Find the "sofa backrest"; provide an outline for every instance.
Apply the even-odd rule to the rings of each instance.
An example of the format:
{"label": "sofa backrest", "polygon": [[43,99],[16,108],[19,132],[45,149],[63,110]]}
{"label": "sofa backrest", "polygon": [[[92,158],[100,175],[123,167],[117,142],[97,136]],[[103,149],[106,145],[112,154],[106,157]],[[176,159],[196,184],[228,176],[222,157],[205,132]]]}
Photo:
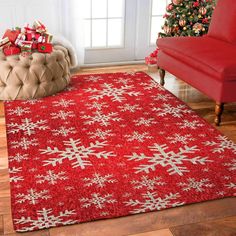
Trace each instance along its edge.
{"label": "sofa backrest", "polygon": [[218,2],[214,11],[208,33],[208,36],[212,37],[226,41],[230,43],[236,43],[236,0],[218,0]]}

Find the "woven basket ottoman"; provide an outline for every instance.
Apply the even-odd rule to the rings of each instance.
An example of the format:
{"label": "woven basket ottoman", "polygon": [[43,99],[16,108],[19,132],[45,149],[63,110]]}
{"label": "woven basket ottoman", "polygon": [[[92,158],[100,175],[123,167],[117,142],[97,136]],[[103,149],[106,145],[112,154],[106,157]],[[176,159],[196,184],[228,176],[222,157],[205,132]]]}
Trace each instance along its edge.
{"label": "woven basket ottoman", "polygon": [[34,99],[43,97],[51,95],[56,93],[62,90],[69,84],[70,80],[70,60],[67,48],[58,45],[54,47],[53,52],[49,54],[44,54],[35,52],[28,56],[16,55],[6,57],[1,50],[0,53],[0,100],[18,100]]}

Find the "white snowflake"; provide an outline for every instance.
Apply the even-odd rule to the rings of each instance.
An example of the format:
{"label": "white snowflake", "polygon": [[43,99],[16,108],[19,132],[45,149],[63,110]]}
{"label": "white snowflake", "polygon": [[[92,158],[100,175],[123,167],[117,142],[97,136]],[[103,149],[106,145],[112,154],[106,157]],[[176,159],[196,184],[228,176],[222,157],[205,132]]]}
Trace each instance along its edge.
{"label": "white snowflake", "polygon": [[92,165],[89,159],[91,156],[95,156],[97,158],[104,158],[106,159],[115,155],[111,152],[108,152],[104,151],[96,152],[96,149],[102,148],[108,145],[107,142],[100,142],[96,141],[95,143],[90,143],[88,147],[86,147],[82,145],[80,139],[76,140],[75,140],[71,138],[69,141],[63,141],[65,148],[64,150],[60,150],[56,147],[52,148],[51,147],[47,147],[47,149],[42,149],[40,150],[42,154],[44,154],[53,155],[57,157],[44,161],[44,166],[49,165],[55,166],[58,164],[62,164],[63,161],[67,159],[72,162],[72,167],[74,168],[79,167],[84,170],[86,166],[90,166]]}
{"label": "white snowflake", "polygon": [[24,181],[23,175],[22,177],[21,175],[20,177],[19,172],[22,172],[22,167],[17,167],[19,168],[15,167],[13,167],[9,169],[10,178],[10,182],[12,182],[16,183],[20,181]]}
{"label": "white snowflake", "polygon": [[180,143],[184,144],[188,144],[188,142],[193,141],[195,141],[195,138],[192,138],[192,135],[190,134],[183,135],[179,134],[175,133],[177,134],[175,134],[172,136],[166,138],[171,141],[169,142],[174,144],[179,142]]}
{"label": "white snowflake", "polygon": [[214,152],[212,153],[221,153],[225,151],[226,150],[231,150],[235,155],[236,153],[236,145],[233,141],[229,140],[226,136],[219,135],[217,138],[217,141],[208,141],[204,143],[207,146],[211,146],[213,147],[212,151]]}
{"label": "white snowflake", "polygon": [[75,117],[75,113],[74,115],[73,111],[68,111],[66,112],[61,110],[56,113],[51,113],[52,119],[56,119],[67,120],[68,117],[73,118],[71,117]]}
{"label": "white snowflake", "polygon": [[118,77],[120,78],[115,79],[116,84],[117,83],[120,83],[126,85],[130,82],[130,79],[126,78]]}
{"label": "white snowflake", "polygon": [[92,76],[85,77],[86,80],[90,82],[97,82],[103,77],[99,76],[95,76],[91,75]]}
{"label": "white snowflake", "polygon": [[42,101],[43,100],[35,99],[31,99],[33,100],[29,100],[23,101],[23,104],[27,104],[34,105],[38,103],[41,103]]}
{"label": "white snowflake", "polygon": [[22,123],[18,124],[19,123],[11,123],[8,125],[9,129],[8,133],[13,133],[13,134],[17,133],[21,131],[26,135],[30,135],[35,134],[35,130],[44,130],[48,129],[48,126],[44,124],[48,122],[45,120],[39,120],[35,122],[34,122],[30,119],[26,118],[21,120]]}
{"label": "white snowflake", "polygon": [[170,175],[177,174],[181,176],[182,176],[184,172],[189,172],[189,171],[186,166],[183,166],[184,162],[189,162],[195,165],[199,164],[203,165],[207,162],[213,162],[209,160],[207,160],[207,157],[203,157],[197,156],[193,158],[188,157],[187,153],[188,154],[193,154],[197,151],[199,151],[199,149],[195,146],[191,147],[185,146],[178,149],[180,150],[176,153],[173,151],[167,151],[168,147],[166,144],[162,145],[154,144],[155,145],[150,147],[149,146],[150,150],[154,152],[153,156],[146,156],[145,154],[141,153],[142,154],[133,153],[132,156],[127,156],[129,161],[130,160],[140,161],[143,163],[144,160],[146,160],[148,164],[142,164],[138,167],[134,168],[136,169],[136,173],[144,172],[148,173],[151,171],[155,171],[157,166],[159,165],[163,167],[169,167],[167,171]]}
{"label": "white snowflake", "polygon": [[41,184],[45,182],[49,184],[53,185],[57,184],[58,180],[67,180],[68,178],[69,177],[65,176],[65,172],[61,171],[61,172],[56,173],[52,170],[50,170],[45,173],[47,174],[39,175],[35,176],[35,177],[37,180],[36,182]]}
{"label": "white snowflake", "polygon": [[139,84],[142,85],[144,88],[144,90],[149,90],[156,89],[163,90],[163,88],[161,88],[161,86],[154,80],[149,81],[151,82],[143,82]]}
{"label": "white snowflake", "polygon": [[89,103],[85,105],[87,106],[89,110],[93,109],[102,110],[100,109],[105,108],[110,107],[106,104],[108,103],[103,102],[97,103],[99,102],[94,102],[91,104]]}
{"label": "white snowflake", "polygon": [[13,141],[11,142],[12,148],[21,148],[25,150],[27,150],[31,147],[29,146],[38,146],[39,144],[37,139],[28,139],[24,137],[19,141]]}
{"label": "white snowflake", "polygon": [[108,174],[103,176],[98,173],[94,173],[92,178],[84,178],[83,181],[88,183],[84,184],[85,187],[89,187],[95,185],[98,187],[102,188],[106,186],[106,183],[113,183],[117,182],[114,178],[113,180],[113,176],[112,174]]}
{"label": "white snowflake", "polygon": [[75,210],[66,210],[63,212],[59,212],[59,215],[56,216],[52,214],[53,210],[44,208],[42,210],[38,210],[37,212],[37,216],[35,216],[35,218],[28,217],[30,216],[24,217],[19,218],[21,219],[14,219],[15,224],[21,225],[25,225],[21,229],[16,231],[23,232],[37,230],[37,229],[41,229],[48,228],[60,225],[66,225],[73,224],[78,222],[77,220],[67,219],[76,214]]}
{"label": "white snowflake", "polygon": [[119,88],[117,88],[112,86],[114,85],[105,83],[100,86],[104,89],[101,90],[95,89],[90,88],[86,90],[86,92],[95,93],[95,95],[93,95],[92,94],[91,99],[95,99],[97,100],[101,99],[105,97],[111,97],[112,101],[121,102],[125,100],[126,100],[125,95],[132,96],[136,96],[140,95],[140,92],[131,91],[129,91],[135,87],[133,86],[124,85]]}
{"label": "white snowflake", "polygon": [[71,134],[75,134],[76,132],[74,127],[70,127],[68,128],[64,126],[61,126],[57,129],[52,130],[52,134],[55,136],[61,136],[66,137]]}
{"label": "white snowflake", "polygon": [[112,133],[112,130],[105,130],[97,129],[93,132],[89,132],[87,133],[91,136],[89,137],[93,139],[99,138],[103,140],[105,140],[108,138],[106,137],[111,137],[115,135],[115,134]]}
{"label": "white snowflake", "polygon": [[144,187],[148,189],[146,190],[153,190],[157,187],[155,186],[160,186],[160,185],[162,186],[166,184],[164,181],[161,181],[162,178],[160,177],[156,177],[152,179],[151,179],[147,176],[143,176],[142,175],[141,180],[134,180],[130,182],[134,185],[135,185],[134,189],[140,189]]}
{"label": "white snowflake", "polygon": [[136,105],[125,104],[122,106],[117,107],[120,108],[122,112],[124,112],[128,111],[132,113],[134,113],[138,110],[140,110],[142,109],[138,106],[140,105],[134,104]]}
{"label": "white snowflake", "polygon": [[125,135],[125,136],[129,142],[137,140],[139,142],[143,142],[147,139],[152,139],[153,137],[148,134],[150,133],[146,132],[142,133],[137,133],[139,132],[135,131],[131,134]]}
{"label": "white snowflake", "polygon": [[52,102],[53,104],[53,106],[58,107],[62,107],[66,108],[73,105],[75,105],[77,104],[73,101],[75,100],[67,99],[62,99],[64,98],[61,99],[57,101]]}
{"label": "white snowflake", "polygon": [[22,115],[30,113],[30,110],[27,106],[26,108],[20,107],[19,106],[13,109],[9,109],[9,115],[11,115],[22,116]]}
{"label": "white snowflake", "polygon": [[162,101],[166,102],[174,98],[173,97],[173,96],[169,94],[158,94],[158,95],[153,97],[154,100],[157,101]]}
{"label": "white snowflake", "polygon": [[93,206],[93,205],[98,209],[103,209],[107,203],[113,203],[117,202],[116,200],[112,198],[114,196],[111,194],[107,194],[103,196],[99,193],[93,193],[92,195],[91,193],[91,198],[82,198],[81,197],[80,202],[84,203],[82,205],[83,208],[87,208]]}
{"label": "white snowflake", "polygon": [[225,186],[230,189],[233,188],[231,189],[236,189],[236,183],[231,183],[233,182],[226,184]]}
{"label": "white snowflake", "polygon": [[187,106],[183,105],[172,106],[169,104],[164,104],[162,107],[158,108],[153,108],[152,110],[157,112],[156,115],[162,117],[168,115],[172,115],[174,117],[179,118],[183,117],[184,114],[191,114],[193,111],[190,110]]}
{"label": "white snowflake", "polygon": [[136,207],[135,209],[130,212],[134,214],[141,213],[142,213],[150,211],[165,209],[166,208],[180,206],[184,204],[184,202],[182,202],[174,201],[179,198],[181,198],[180,197],[179,193],[174,193],[176,194],[170,193],[171,194],[166,194],[164,198],[158,197],[157,193],[148,191],[146,194],[142,194],[143,200],[134,199],[136,200],[130,199],[129,201],[125,202],[126,206]]}
{"label": "white snowflake", "polygon": [[178,186],[182,187],[182,190],[185,191],[190,191],[192,189],[196,190],[196,192],[202,192],[206,189],[203,188],[210,188],[214,187],[214,184],[209,183],[209,179],[202,179],[198,181],[194,178],[190,178],[189,177],[188,182],[182,182],[178,183]]}
{"label": "white snowflake", "polygon": [[18,203],[23,203],[27,201],[29,201],[29,205],[30,204],[34,205],[38,203],[40,199],[46,199],[46,200],[52,197],[49,195],[48,194],[48,190],[43,190],[39,192],[38,192],[34,189],[30,188],[30,189],[26,191],[28,192],[26,194],[22,193],[17,194],[16,197],[18,200],[15,201]]}
{"label": "white snowflake", "polygon": [[18,153],[13,156],[9,156],[9,162],[15,162],[13,161],[20,162],[24,160],[26,160],[30,157],[29,156],[28,154],[22,154]]}
{"label": "white snowflake", "polygon": [[89,120],[84,122],[86,123],[84,124],[92,125],[97,123],[101,126],[108,126],[110,125],[110,121],[121,121],[122,119],[116,116],[119,114],[115,112],[107,113],[109,114],[104,114],[103,112],[98,110],[98,111],[93,112],[93,115],[85,115],[80,118],[85,119]]}
{"label": "white snowflake", "polygon": [[227,163],[223,165],[229,167],[228,169],[231,171],[232,171],[236,170],[236,159],[234,159],[230,162],[232,163]]}
{"label": "white snowflake", "polygon": [[156,122],[154,118],[147,118],[149,119],[142,117],[136,120],[134,120],[135,126],[144,126],[148,127],[152,125],[152,124],[156,124]]}
{"label": "white snowflake", "polygon": [[183,120],[179,123],[176,124],[178,125],[180,129],[183,129],[187,128],[195,130],[196,129],[199,127],[203,127],[203,124],[201,123],[197,120],[187,121],[189,120]]}

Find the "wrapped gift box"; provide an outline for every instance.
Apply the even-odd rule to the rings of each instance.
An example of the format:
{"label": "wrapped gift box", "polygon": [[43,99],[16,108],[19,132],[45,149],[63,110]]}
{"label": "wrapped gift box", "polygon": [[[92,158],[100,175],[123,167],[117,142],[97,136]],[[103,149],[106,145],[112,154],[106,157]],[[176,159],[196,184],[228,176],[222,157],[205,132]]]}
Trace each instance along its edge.
{"label": "wrapped gift box", "polygon": [[38,52],[45,53],[51,53],[52,51],[52,44],[48,43],[39,43],[38,46]]}
{"label": "wrapped gift box", "polygon": [[11,45],[11,43],[8,37],[5,38],[0,40],[0,48]]}
{"label": "wrapped gift box", "polygon": [[8,46],[4,48],[3,51],[5,56],[7,56],[19,54],[21,53],[21,49],[19,47],[13,46]]}
{"label": "wrapped gift box", "polygon": [[7,31],[6,29],[4,36],[2,37],[4,38],[2,39],[7,38],[11,41],[9,42],[15,43],[16,40],[18,36],[21,32],[21,30],[17,28],[18,29],[12,30],[8,29]]}

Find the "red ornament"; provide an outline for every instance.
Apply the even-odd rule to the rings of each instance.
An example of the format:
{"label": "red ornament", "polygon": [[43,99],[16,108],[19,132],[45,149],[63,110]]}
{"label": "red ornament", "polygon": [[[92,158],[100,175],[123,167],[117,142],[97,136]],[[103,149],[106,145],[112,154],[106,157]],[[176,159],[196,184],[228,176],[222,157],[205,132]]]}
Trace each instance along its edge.
{"label": "red ornament", "polygon": [[3,50],[5,56],[9,56],[19,54],[21,53],[21,49],[19,47],[13,46],[8,46],[10,47],[5,47]]}

